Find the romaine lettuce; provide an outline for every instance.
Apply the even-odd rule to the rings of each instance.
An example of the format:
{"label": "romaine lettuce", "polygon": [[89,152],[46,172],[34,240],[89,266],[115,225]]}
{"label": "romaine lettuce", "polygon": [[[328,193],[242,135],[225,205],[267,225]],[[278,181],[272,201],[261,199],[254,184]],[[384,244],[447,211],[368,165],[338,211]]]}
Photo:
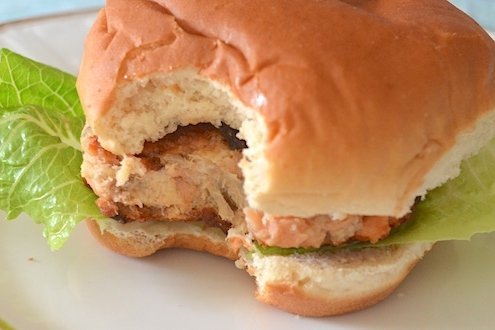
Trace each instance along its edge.
{"label": "romaine lettuce", "polygon": [[5,109],[21,107],[27,105],[35,105],[45,109],[65,114],[71,115],[81,122],[84,123],[84,116],[75,85],[76,77],[46,65],[30,60],[7,49],[0,49],[0,109]]}
{"label": "romaine lettuce", "polygon": [[60,248],[78,223],[88,217],[103,218],[95,204],[96,196],[84,183],[80,175],[82,156],[79,138],[84,122],[84,118],[75,88],[75,78],[56,69],[33,62],[7,50],[0,50],[0,208],[6,211],[8,219],[16,218],[24,211],[33,219],[44,226],[44,234],[53,250]]}

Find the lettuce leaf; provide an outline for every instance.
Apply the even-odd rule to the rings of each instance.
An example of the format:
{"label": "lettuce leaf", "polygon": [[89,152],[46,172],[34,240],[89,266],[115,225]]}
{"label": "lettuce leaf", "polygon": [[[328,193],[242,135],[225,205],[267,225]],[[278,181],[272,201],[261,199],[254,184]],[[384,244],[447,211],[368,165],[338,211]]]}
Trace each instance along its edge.
{"label": "lettuce leaf", "polygon": [[70,115],[84,122],[84,115],[76,89],[76,77],[46,65],[30,60],[7,49],[0,49],[0,108],[4,109],[20,107],[26,105],[36,105],[42,108]]}
{"label": "lettuce leaf", "polygon": [[64,243],[77,223],[89,217],[98,219],[103,218],[95,204],[96,196],[85,184],[80,175],[82,155],[79,139],[84,123],[84,118],[75,88],[75,77],[24,58],[7,50],[0,50],[0,128],[0,208],[6,211],[7,219],[13,219],[25,212],[36,222],[44,225],[44,234],[52,249],[59,249]]}

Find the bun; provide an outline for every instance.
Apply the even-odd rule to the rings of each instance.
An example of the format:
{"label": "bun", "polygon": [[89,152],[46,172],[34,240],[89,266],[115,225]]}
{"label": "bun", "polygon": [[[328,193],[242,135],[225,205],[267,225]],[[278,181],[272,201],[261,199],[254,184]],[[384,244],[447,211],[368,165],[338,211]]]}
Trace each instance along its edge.
{"label": "bun", "polygon": [[161,249],[172,248],[185,248],[199,251],[203,251],[233,260],[237,259],[237,255],[226,242],[224,236],[215,232],[201,230],[193,224],[180,223],[178,227],[171,224],[155,224],[151,225],[142,223],[136,223],[124,229],[123,225],[116,223],[110,223],[102,227],[95,220],[87,220],[86,223],[89,230],[98,241],[108,248],[117,253],[131,257],[145,257],[153,254]]}
{"label": "bun", "polygon": [[280,256],[263,256],[259,254],[254,254],[252,260],[248,262],[248,268],[251,274],[256,277],[257,289],[257,299],[263,302],[295,314],[307,316],[327,316],[341,314],[362,309],[377,303],[390,295],[409,273],[416,264],[432,246],[431,244],[419,243],[397,247],[372,249],[358,251],[343,251],[333,254],[313,254],[288,257]]}
{"label": "bun", "polygon": [[[359,251],[342,251],[330,254],[310,254],[287,256],[264,256],[258,252],[252,253],[251,257],[243,256],[242,261],[250,274],[256,278],[257,289],[256,294],[257,299],[283,310],[300,315],[309,316],[327,316],[340,314],[365,308],[382,300],[392,293],[427,251],[431,250],[432,244],[419,243],[397,247],[367,249]],[[86,222],[90,231],[103,245],[118,253],[132,257],[143,257],[151,255],[162,249],[178,247],[207,252],[233,260],[240,258],[237,254],[221,235],[200,231],[193,225],[181,224],[183,229],[175,228],[169,232],[163,228],[170,224],[149,225],[136,223],[130,229],[115,223],[101,228],[96,221],[90,220]]]}
{"label": "bun", "polygon": [[89,124],[105,148],[116,154],[138,154],[145,140],[155,140],[183,125],[208,122],[218,125],[222,121],[240,130],[248,145],[247,160],[241,164],[245,178],[245,189],[250,206],[275,214],[301,216],[336,213],[401,216],[408,212],[416,197],[456,175],[460,161],[477,150],[492,136],[495,123],[495,46],[493,40],[471,19],[445,0],[385,0],[369,2],[296,0],[267,7],[265,0],[231,1],[228,6],[221,0],[174,1],[170,0],[140,0],[132,1],[110,0],[101,12],[87,39],[78,84],[78,88]]}
{"label": "bun", "polygon": [[[210,123],[217,127],[225,124],[239,131],[239,136],[248,144],[239,163],[242,173],[233,180],[244,187],[233,193],[220,178],[215,187],[217,205],[224,205],[233,215],[225,234],[185,222],[128,223],[122,226],[115,221],[89,222],[90,229],[103,244],[120,253],[132,256],[145,256],[163,248],[177,246],[206,251],[243,262],[258,284],[257,299],[293,313],[314,316],[332,315],[362,309],[388,296],[432,245],[426,244],[371,249],[325,255],[262,256],[256,251],[249,251],[250,235],[244,236],[246,247],[238,251],[226,239],[234,230],[236,235],[245,235],[241,209],[247,207],[276,216],[311,217],[318,215],[337,217],[349,215],[401,217],[409,213],[416,198],[458,174],[461,161],[477,151],[495,135],[495,43],[475,22],[445,0],[387,0],[365,1],[335,0],[250,1],[194,0],[108,0],[87,37],[77,86],[86,115],[89,139],[98,141],[98,150],[122,159],[119,166],[107,162],[110,173],[127,161],[126,180],[147,176],[145,170],[132,172],[131,160],[138,162],[145,142],[157,142],[182,126]],[[113,174],[89,184],[109,183],[119,192],[125,192],[125,180],[116,181]],[[96,153],[94,167],[82,166],[87,176],[102,170],[100,154]],[[102,199],[115,207],[115,194]],[[163,208],[177,206],[167,200]],[[217,170],[203,173],[206,178]]]}

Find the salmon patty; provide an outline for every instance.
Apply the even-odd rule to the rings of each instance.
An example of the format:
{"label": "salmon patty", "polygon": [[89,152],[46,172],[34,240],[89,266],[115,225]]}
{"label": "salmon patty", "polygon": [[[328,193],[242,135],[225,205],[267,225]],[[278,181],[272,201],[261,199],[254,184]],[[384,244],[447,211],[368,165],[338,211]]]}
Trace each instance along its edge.
{"label": "salmon patty", "polygon": [[180,127],[174,132],[157,141],[146,142],[141,153],[134,156],[119,157],[103,149],[89,127],[85,129],[83,141],[86,151],[82,171],[84,177],[99,197],[97,205],[104,215],[124,223],[132,221],[200,221],[207,227],[219,228],[226,234],[235,226],[229,238],[231,244],[240,245],[248,229],[254,239],[265,245],[283,247],[304,247],[317,248],[323,245],[340,245],[355,241],[368,241],[374,243],[388,236],[391,230],[407,220],[408,216],[398,219],[394,217],[349,215],[337,220],[327,215],[319,215],[308,218],[285,216],[275,216],[245,207],[245,199],[242,186],[243,178],[237,163],[243,158],[241,151],[246,145],[235,137],[236,131],[226,126],[217,128],[209,124],[199,124]]}
{"label": "salmon patty", "polygon": [[139,155],[119,157],[103,149],[89,127],[84,130],[83,143],[86,151],[82,168],[83,177],[99,197],[97,204],[104,215],[125,223],[131,221],[201,221],[227,232],[231,225],[240,223],[245,200],[242,189],[242,175],[237,165],[241,158],[241,149],[232,138],[233,133],[227,128],[220,130],[209,124],[201,124],[180,127],[174,132],[155,142],[147,142]]}

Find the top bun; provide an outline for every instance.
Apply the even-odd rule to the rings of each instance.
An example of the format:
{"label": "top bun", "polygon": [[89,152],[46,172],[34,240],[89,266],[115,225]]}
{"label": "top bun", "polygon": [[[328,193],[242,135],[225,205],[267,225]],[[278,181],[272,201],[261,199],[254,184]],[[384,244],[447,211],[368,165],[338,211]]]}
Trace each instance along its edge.
{"label": "top bun", "polygon": [[224,122],[239,130],[249,146],[241,165],[245,178],[245,190],[250,206],[275,214],[301,216],[320,214],[349,214],[401,216],[409,211],[416,197],[457,175],[461,160],[476,151],[495,135],[495,44],[479,25],[445,0],[378,0],[374,1],[302,0],[280,1],[246,0],[108,0],[87,38],[78,83],[78,90],[90,125],[104,148],[119,155],[140,153],[145,140],[157,140],[182,125],[210,122],[216,125]]}

